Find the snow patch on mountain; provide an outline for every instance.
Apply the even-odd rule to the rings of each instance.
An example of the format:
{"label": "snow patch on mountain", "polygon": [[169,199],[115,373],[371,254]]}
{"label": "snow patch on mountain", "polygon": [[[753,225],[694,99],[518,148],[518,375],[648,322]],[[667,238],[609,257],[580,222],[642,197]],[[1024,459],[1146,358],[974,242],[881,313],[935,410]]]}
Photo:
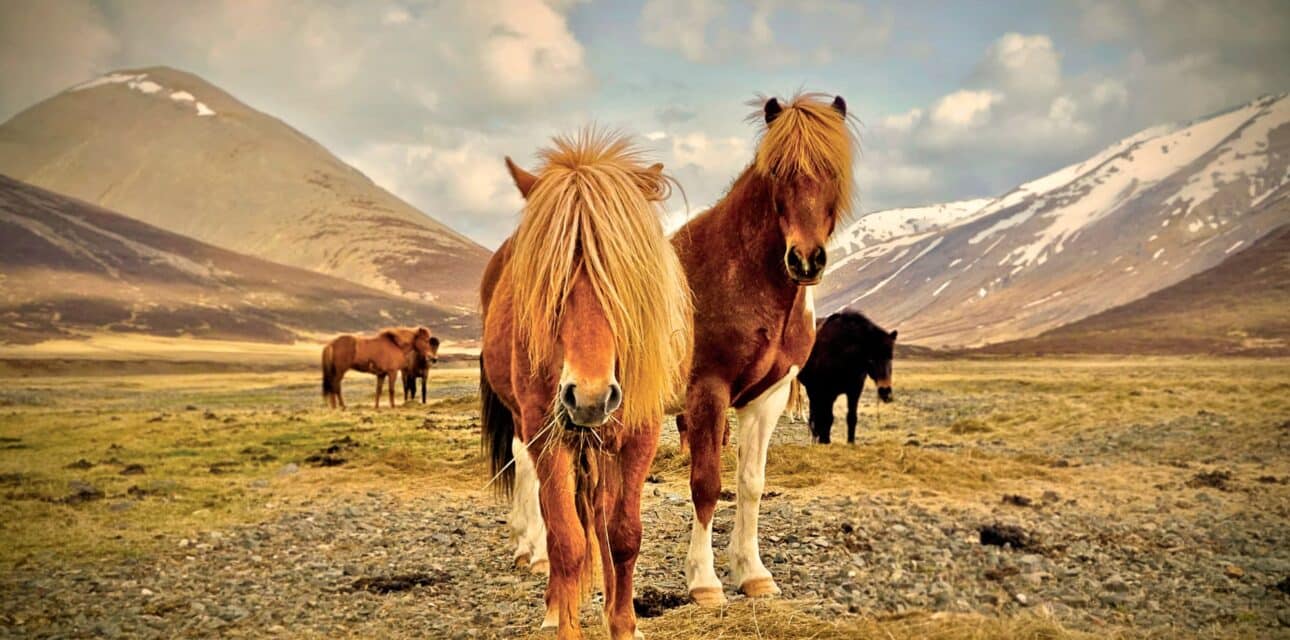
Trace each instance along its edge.
{"label": "snow patch on mountain", "polygon": [[[77,92],[99,87],[124,84],[127,88],[147,95],[160,94],[167,88],[162,85],[148,79],[148,74],[110,73],[75,86],[68,91]],[[187,91],[175,90],[164,93],[173,101],[183,103],[193,103],[197,116],[214,116],[216,112]]]}

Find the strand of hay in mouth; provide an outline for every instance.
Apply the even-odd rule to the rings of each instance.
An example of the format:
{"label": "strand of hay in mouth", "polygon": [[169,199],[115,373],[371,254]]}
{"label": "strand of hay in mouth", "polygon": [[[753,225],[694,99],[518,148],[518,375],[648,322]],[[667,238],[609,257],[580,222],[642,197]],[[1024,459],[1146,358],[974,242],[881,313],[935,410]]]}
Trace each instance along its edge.
{"label": "strand of hay in mouth", "polygon": [[1118,639],[1130,636],[1114,629],[1105,629],[1093,634],[1068,629],[1056,620],[1038,613],[1027,613],[1009,617],[989,617],[976,614],[918,613],[886,618],[847,617],[830,621],[799,611],[804,602],[753,600],[744,599],[718,610],[687,606],[672,610],[663,616],[639,621],[646,637],[656,640],[687,640],[693,638],[720,638],[727,640],[786,638],[828,640],[876,639],[889,640],[988,640],[1003,638],[1014,640],[1071,640]]}

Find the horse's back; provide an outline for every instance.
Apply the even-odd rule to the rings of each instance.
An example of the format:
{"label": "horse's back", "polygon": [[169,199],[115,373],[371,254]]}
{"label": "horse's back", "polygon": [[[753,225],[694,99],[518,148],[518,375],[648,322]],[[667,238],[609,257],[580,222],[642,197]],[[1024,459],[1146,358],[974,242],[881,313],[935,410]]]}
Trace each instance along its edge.
{"label": "horse's back", "polygon": [[349,334],[344,334],[333,339],[325,348],[325,353],[330,351],[330,362],[341,371],[349,368],[355,360],[357,348],[357,338]]}
{"label": "horse's back", "polygon": [[488,262],[481,278],[481,313],[486,315],[494,292],[501,278],[505,266],[509,260],[511,249],[512,238],[507,238],[498,248]]}

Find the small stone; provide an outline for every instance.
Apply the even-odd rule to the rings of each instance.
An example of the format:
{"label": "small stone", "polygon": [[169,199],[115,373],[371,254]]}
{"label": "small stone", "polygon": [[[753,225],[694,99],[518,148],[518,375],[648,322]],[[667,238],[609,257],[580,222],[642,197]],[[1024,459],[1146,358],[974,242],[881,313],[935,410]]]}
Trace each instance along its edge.
{"label": "small stone", "polygon": [[1240,567],[1236,565],[1230,565],[1230,564],[1225,567],[1224,574],[1231,578],[1239,578],[1244,576],[1245,574],[1244,570]]}
{"label": "small stone", "polygon": [[1013,594],[1013,598],[1020,604],[1023,606],[1027,606],[1029,603],[1028,597],[1023,593],[1018,592],[1018,593]]}

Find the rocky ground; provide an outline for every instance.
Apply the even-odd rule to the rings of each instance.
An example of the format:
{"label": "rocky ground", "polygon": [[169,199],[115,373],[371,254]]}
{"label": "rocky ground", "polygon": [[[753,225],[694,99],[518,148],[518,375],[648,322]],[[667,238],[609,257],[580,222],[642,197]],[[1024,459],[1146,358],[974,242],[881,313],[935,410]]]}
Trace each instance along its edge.
{"label": "rocky ground", "polygon": [[[1061,447],[1049,447],[1026,481],[989,480],[970,492],[935,488],[912,471],[889,488],[848,490],[847,482],[805,482],[791,470],[794,458],[775,458],[762,513],[762,546],[765,560],[794,609],[821,620],[895,619],[912,614],[970,613],[1003,618],[1037,615],[1097,636],[1108,630],[1164,637],[1290,637],[1290,547],[1284,534],[1290,515],[1282,446],[1199,462],[1174,460],[1153,466],[1136,487],[1096,479],[1121,472],[1109,461],[1140,443],[1113,439],[1071,438]],[[361,491],[340,481],[356,461],[340,439],[338,464],[276,458],[257,473],[231,480],[264,515],[245,523],[158,534],[148,552],[58,560],[36,552],[0,571],[0,638],[156,637],[525,637],[541,620],[544,578],[511,567],[505,507],[476,485],[397,492],[369,482]],[[689,531],[690,506],[673,431],[667,429],[658,472],[646,486],[644,550],[637,572],[638,608],[646,634],[655,633],[686,603],[683,564]],[[957,461],[956,474],[972,474],[973,463],[954,457],[1016,444],[991,433],[974,442],[952,440],[948,426],[967,424],[960,415],[910,428],[868,423],[856,448],[834,445],[833,456],[871,449],[931,468],[940,458]],[[157,498],[146,493],[98,494],[74,486],[71,494],[126,519]],[[813,454],[802,425],[783,422],[775,438],[780,451]],[[715,547],[725,548],[733,516],[733,502],[725,495],[716,515]],[[458,421],[425,421],[432,431],[469,439],[473,426],[467,415]],[[943,398],[931,390],[906,405],[925,403],[944,413]],[[367,441],[376,435],[337,421],[335,428]],[[597,596],[583,610],[589,629],[598,623]],[[1186,425],[1211,428],[1216,419],[1203,413]],[[1268,437],[1283,443],[1290,426],[1282,425]],[[1184,429],[1172,418],[1153,432]],[[336,491],[315,488],[330,477],[337,481]],[[356,414],[353,423],[367,429],[372,419]],[[726,577],[719,550],[718,573]]]}
{"label": "rocky ground", "polygon": [[[953,507],[911,495],[797,498],[779,492],[764,503],[763,542],[767,566],[779,579],[786,599],[797,600],[819,617],[855,614],[886,615],[921,610],[1009,614],[1032,608],[1045,609],[1069,627],[1094,631],[1108,624],[1171,630],[1192,635],[1233,623],[1242,616],[1272,637],[1290,628],[1290,556],[1280,517],[1251,512],[1228,518],[1208,517],[1196,506],[1242,498],[1209,487],[1181,490],[1179,497],[1158,499],[1155,510],[1114,518],[1093,514],[1059,495],[1012,496],[992,506]],[[401,500],[376,491],[326,503],[308,500],[281,505],[286,513],[268,522],[168,541],[156,556],[71,568],[25,567],[3,576],[0,637],[189,637],[273,635],[287,631],[324,636],[516,637],[529,634],[540,619],[544,578],[510,568],[504,509],[481,497],[441,495]],[[687,497],[648,486],[650,498],[644,517],[648,534],[638,573],[638,605],[650,616],[684,602],[682,566],[688,533]],[[716,546],[725,548],[734,506],[724,501],[717,517]],[[588,606],[588,624],[595,620],[595,607]]]}

